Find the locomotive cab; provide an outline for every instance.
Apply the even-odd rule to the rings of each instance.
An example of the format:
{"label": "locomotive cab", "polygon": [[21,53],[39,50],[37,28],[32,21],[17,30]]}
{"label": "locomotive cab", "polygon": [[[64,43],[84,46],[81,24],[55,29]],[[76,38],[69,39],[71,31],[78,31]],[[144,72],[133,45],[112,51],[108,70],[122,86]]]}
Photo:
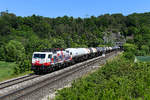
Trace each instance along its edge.
{"label": "locomotive cab", "polygon": [[36,71],[41,71],[39,70],[46,71],[47,71],[51,65],[52,63],[52,59],[53,53],[51,52],[34,52],[32,58],[32,65],[31,70]]}

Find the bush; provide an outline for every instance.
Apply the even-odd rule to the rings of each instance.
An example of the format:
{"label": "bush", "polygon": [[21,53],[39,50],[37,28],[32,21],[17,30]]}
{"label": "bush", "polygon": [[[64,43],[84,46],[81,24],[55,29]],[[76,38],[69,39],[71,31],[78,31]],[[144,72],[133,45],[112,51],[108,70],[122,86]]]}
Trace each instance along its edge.
{"label": "bush", "polygon": [[141,48],[141,50],[145,52],[147,54],[149,54],[149,46],[145,45],[142,45]]}
{"label": "bush", "polygon": [[146,56],[146,52],[143,50],[138,50],[136,54],[136,56]]}
{"label": "bush", "polygon": [[117,59],[107,63],[107,64],[96,72],[92,74],[87,77],[80,79],[72,84],[72,87],[68,88],[65,88],[59,91],[55,99],[56,100],[139,100],[146,99],[146,100],[150,99],[150,74],[150,63],[133,63],[122,56]]}
{"label": "bush", "polygon": [[123,46],[125,52],[131,52],[135,54],[137,47],[137,46],[133,44],[125,43]]}
{"label": "bush", "polygon": [[132,44],[134,43],[134,40],[133,39],[129,39],[125,42]]}
{"label": "bush", "polygon": [[17,61],[16,60],[16,65],[18,65],[14,67],[14,74],[19,74],[30,70],[31,66],[30,61],[25,59],[21,59]]}
{"label": "bush", "polygon": [[133,61],[135,57],[135,55],[131,52],[126,52],[122,55],[127,59],[129,59]]}

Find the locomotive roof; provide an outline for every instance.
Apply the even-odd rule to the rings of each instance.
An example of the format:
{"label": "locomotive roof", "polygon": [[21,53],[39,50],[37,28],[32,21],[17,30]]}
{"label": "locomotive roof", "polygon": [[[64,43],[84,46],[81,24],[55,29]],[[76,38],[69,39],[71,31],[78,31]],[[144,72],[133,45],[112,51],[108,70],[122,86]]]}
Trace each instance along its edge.
{"label": "locomotive roof", "polygon": [[39,54],[54,54],[51,52],[34,52],[34,54],[38,53]]}

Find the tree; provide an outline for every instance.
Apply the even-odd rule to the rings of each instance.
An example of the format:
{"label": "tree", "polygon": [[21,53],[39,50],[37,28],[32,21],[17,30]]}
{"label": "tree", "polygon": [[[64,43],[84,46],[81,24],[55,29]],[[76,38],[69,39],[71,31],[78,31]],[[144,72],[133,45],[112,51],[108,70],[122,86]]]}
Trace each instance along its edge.
{"label": "tree", "polygon": [[149,54],[149,46],[145,45],[142,45],[141,47],[141,51],[144,51],[146,53],[144,54]]}
{"label": "tree", "polygon": [[135,27],[132,26],[128,27],[128,34],[126,35],[135,35],[139,33],[139,30]]}
{"label": "tree", "polygon": [[5,52],[3,44],[0,48],[0,60],[4,60],[5,58]]}
{"label": "tree", "polygon": [[64,40],[60,38],[53,38],[51,39],[52,43],[52,48],[66,48],[66,45]]}
{"label": "tree", "polygon": [[47,39],[40,39],[38,36],[34,35],[32,36],[31,36],[26,44],[26,47],[25,45],[27,56],[28,54],[31,58],[32,53],[36,51],[40,51],[47,48],[51,48],[52,46],[52,41]]}
{"label": "tree", "polygon": [[51,38],[52,34],[53,36],[54,31],[52,30],[51,25],[43,21],[44,22],[36,23],[33,28],[33,29],[36,34],[40,37],[45,38]]}
{"label": "tree", "polygon": [[10,41],[10,42],[6,44],[4,48],[5,52],[5,60],[11,62],[13,62],[19,59],[23,59],[25,56],[25,51],[24,47],[20,42],[13,40]]}

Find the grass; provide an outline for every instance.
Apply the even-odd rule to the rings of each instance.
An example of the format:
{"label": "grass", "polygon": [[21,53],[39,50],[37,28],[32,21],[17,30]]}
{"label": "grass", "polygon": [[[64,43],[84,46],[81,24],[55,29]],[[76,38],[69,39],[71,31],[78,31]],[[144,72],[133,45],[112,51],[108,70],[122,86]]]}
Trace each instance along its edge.
{"label": "grass", "polygon": [[0,81],[8,80],[9,79],[21,76],[31,73],[33,72],[29,71],[18,75],[14,75],[13,72],[13,68],[17,65],[13,62],[10,62],[0,61]]}

